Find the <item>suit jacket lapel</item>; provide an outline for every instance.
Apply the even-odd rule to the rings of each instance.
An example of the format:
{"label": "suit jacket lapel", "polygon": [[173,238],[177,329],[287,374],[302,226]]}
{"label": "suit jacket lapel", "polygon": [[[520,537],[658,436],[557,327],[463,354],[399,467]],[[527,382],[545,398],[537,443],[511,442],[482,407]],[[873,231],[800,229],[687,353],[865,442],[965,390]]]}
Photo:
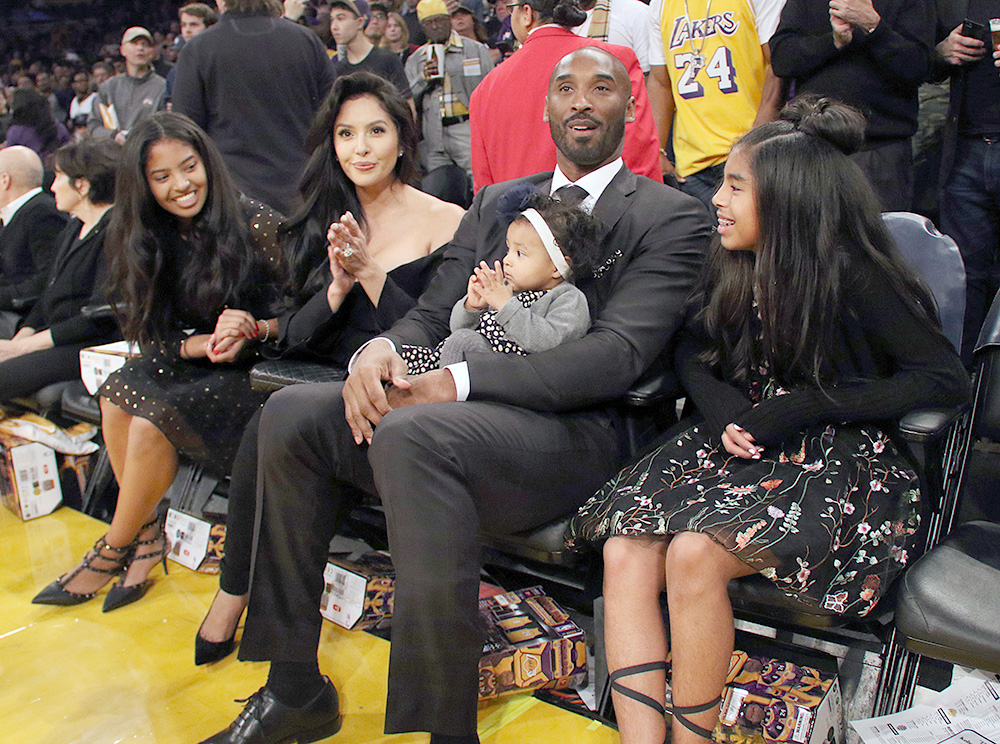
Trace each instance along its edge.
{"label": "suit jacket lapel", "polygon": [[624,165],[609,184],[595,204],[593,214],[604,222],[610,230],[613,230],[618,221],[628,209],[631,196],[636,189],[637,176]]}

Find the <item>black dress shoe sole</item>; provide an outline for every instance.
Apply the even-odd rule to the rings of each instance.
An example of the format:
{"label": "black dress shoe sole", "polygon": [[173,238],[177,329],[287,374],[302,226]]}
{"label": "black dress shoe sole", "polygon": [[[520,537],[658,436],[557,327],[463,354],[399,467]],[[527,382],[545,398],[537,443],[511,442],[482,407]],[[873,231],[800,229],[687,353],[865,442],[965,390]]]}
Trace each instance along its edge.
{"label": "black dress shoe sole", "polygon": [[295,741],[299,744],[309,744],[337,734],[341,729],[343,721],[343,715],[341,714],[334,720],[312,730],[301,732],[286,741],[289,742]]}

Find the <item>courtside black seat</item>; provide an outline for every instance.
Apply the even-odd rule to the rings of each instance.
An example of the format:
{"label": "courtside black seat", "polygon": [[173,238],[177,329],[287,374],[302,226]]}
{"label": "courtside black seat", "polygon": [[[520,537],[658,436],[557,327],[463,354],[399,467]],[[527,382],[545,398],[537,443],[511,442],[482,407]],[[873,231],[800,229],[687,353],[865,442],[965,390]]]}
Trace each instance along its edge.
{"label": "courtside black seat", "polygon": [[905,573],[900,583],[895,622],[906,648],[919,654],[954,663],[1000,673],[1000,529],[1000,525],[976,520],[959,526],[941,543],[925,555]]}
{"label": "courtside black seat", "polygon": [[34,412],[43,417],[47,418],[59,412],[63,393],[65,389],[71,385],[71,381],[57,382],[46,386],[27,396],[11,399],[11,403]]}
{"label": "courtside black seat", "polygon": [[96,397],[91,395],[86,389],[82,381],[77,380],[70,383],[63,390],[61,400],[61,410],[66,417],[79,421],[100,425],[101,421],[100,405]]}
{"label": "courtside black seat", "polygon": [[298,384],[343,381],[346,377],[346,371],[342,368],[315,363],[291,360],[268,360],[256,363],[251,371],[251,385],[254,390],[272,392],[287,386]]}

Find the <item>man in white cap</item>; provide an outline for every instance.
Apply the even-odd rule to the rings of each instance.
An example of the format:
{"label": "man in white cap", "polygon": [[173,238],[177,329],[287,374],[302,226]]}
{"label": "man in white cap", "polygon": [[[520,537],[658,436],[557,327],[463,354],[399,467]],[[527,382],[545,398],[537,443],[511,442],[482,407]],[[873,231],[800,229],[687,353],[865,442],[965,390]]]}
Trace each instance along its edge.
{"label": "man in white cap", "polygon": [[88,120],[88,128],[94,137],[112,137],[123,144],[130,129],[139,118],[165,108],[166,80],[153,71],[154,41],[151,33],[143,27],[130,27],[123,34],[120,50],[126,64],[126,74],[110,78],[100,86],[97,99]]}

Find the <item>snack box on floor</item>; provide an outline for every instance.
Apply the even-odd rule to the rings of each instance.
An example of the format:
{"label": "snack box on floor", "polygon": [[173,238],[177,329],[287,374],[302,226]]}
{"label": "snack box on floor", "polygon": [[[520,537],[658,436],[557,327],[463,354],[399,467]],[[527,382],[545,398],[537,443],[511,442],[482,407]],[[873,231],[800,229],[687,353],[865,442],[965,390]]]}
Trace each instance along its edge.
{"label": "snack box on floor", "polygon": [[587,680],[586,634],[553,599],[545,595],[541,587],[537,586],[479,599],[479,611],[487,629],[487,638],[479,665],[479,699],[483,700],[527,690],[560,689],[584,686]]}
{"label": "snack box on floor", "polygon": [[324,617],[346,629],[373,630],[387,628],[391,623],[393,604],[395,573],[389,555],[383,552],[369,552],[352,559],[344,556],[330,556],[324,574],[324,591],[321,598],[320,611]]}
{"label": "snack box on floor", "polygon": [[[485,596],[482,586],[479,613],[487,634],[479,667],[479,697],[484,700],[511,693],[547,688],[560,689],[585,684],[587,677],[585,632],[569,619],[569,615],[538,587]],[[389,554],[373,551],[357,557],[330,556],[324,575],[325,586],[321,601],[321,615],[347,629],[382,630],[391,626],[395,575]]]}
{"label": "snack box on floor", "polygon": [[226,525],[210,521],[170,507],[167,512],[165,530],[170,546],[168,558],[191,569],[204,573],[218,573],[225,546]]}
{"label": "snack box on floor", "polygon": [[55,452],[51,447],[0,431],[0,501],[23,521],[51,514],[62,502],[62,492]]}
{"label": "snack box on floor", "polygon": [[[841,725],[842,703],[837,676],[819,672],[815,669],[761,656],[751,656],[737,649],[732,656],[722,701],[719,721],[713,732],[713,740],[719,744],[843,744]],[[668,706],[670,701],[670,692],[668,688]]]}
{"label": "snack box on floor", "polygon": [[119,341],[106,344],[85,348],[80,351],[80,357],[81,377],[88,392],[93,396],[97,392],[111,373],[121,368],[130,357],[138,355],[139,351],[138,347],[126,341]]}

